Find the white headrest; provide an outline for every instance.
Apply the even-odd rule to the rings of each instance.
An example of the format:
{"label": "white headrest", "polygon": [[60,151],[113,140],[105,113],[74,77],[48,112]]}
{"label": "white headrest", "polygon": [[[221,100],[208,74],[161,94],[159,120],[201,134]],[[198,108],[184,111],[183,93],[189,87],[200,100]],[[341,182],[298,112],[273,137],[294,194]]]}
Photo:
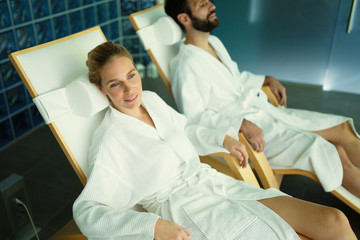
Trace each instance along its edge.
{"label": "white headrest", "polygon": [[66,86],[65,90],[65,94],[70,108],[74,114],[84,117],[90,117],[108,106],[109,104],[107,97],[102,94],[96,86],[89,81],[88,74],[84,74]]}
{"label": "white headrest", "polygon": [[153,24],[137,31],[139,37],[143,43],[145,49],[148,50],[154,43],[166,45],[171,45],[176,43],[183,38],[183,33],[180,27],[172,18],[168,16],[164,16],[159,19]]}
{"label": "white headrest", "polygon": [[178,25],[171,17],[167,16],[165,16],[156,21],[153,25],[156,37],[159,42],[166,45],[171,45],[177,42],[182,38],[183,34],[182,30],[181,29]]}

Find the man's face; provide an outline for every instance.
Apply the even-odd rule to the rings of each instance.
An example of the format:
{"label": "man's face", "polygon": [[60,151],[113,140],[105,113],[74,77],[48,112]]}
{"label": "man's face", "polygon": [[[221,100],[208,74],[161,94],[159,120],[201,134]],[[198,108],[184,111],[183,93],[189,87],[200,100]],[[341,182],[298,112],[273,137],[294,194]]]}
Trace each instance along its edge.
{"label": "man's face", "polygon": [[219,21],[218,21],[215,10],[215,7],[210,1],[206,0],[188,0],[190,11],[188,14],[192,22],[194,29],[204,32],[210,32],[219,25]]}

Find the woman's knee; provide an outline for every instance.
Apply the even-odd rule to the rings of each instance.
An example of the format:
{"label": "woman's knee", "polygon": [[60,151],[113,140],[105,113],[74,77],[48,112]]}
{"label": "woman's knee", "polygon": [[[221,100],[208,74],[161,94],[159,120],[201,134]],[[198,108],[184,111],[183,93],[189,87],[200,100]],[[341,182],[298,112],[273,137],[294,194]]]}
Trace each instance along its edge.
{"label": "woman's knee", "polygon": [[343,236],[341,235],[347,232],[352,230],[351,229],[351,228],[348,220],[345,214],[341,211],[335,208],[331,208],[329,207],[328,209],[327,207],[323,216],[327,227],[327,232],[331,229],[334,231],[330,234],[335,234],[332,236]]}

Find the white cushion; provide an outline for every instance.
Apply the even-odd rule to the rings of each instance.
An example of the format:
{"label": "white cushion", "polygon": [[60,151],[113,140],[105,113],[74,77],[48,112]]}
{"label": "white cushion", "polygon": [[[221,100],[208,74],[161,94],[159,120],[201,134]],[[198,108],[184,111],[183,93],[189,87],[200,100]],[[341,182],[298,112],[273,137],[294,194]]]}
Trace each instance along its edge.
{"label": "white cushion", "polygon": [[172,18],[168,16],[164,16],[159,19],[153,24],[137,31],[137,33],[142,41],[145,49],[147,50],[152,47],[153,43],[154,44],[173,45],[181,40],[184,36],[184,35],[181,29],[177,24]]}
{"label": "white cushion", "polygon": [[108,106],[109,102],[106,96],[104,96],[96,86],[90,82],[88,78],[88,74],[84,74],[67,85],[65,89],[65,94],[70,108],[72,112],[76,115],[83,117],[90,117]]}

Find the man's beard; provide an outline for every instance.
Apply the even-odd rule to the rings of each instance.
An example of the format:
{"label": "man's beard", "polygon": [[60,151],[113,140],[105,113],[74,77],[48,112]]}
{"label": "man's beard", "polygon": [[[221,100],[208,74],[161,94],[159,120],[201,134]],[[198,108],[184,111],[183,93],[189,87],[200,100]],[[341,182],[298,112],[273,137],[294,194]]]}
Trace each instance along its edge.
{"label": "man's beard", "polygon": [[190,15],[194,29],[204,32],[210,32],[214,29],[219,25],[219,22],[217,18],[216,18],[212,21],[209,20],[211,14],[215,13],[215,10],[213,10],[213,11],[209,13],[206,19],[207,20],[202,20],[194,16]]}

